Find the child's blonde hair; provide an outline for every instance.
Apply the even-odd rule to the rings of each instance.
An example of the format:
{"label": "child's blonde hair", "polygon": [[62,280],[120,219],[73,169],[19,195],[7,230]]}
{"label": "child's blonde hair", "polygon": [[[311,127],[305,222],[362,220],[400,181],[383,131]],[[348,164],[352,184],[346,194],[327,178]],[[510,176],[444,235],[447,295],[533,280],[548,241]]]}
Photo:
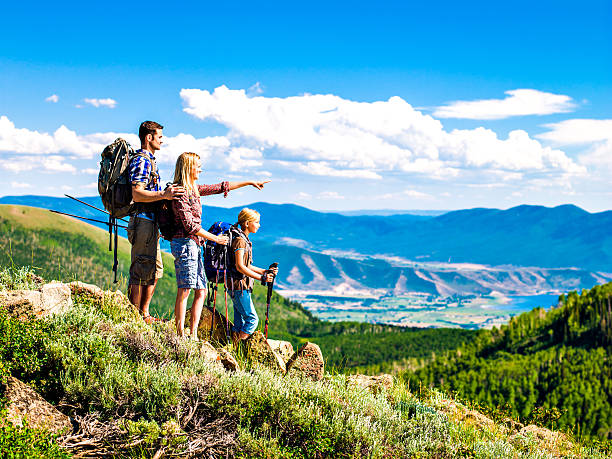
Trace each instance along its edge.
{"label": "child's blonde hair", "polygon": [[260,216],[259,212],[255,210],[248,208],[243,208],[240,212],[238,216],[238,223],[243,230],[248,222],[257,220]]}
{"label": "child's blonde hair", "polygon": [[188,193],[198,195],[198,189],[195,183],[192,179],[192,169],[197,166],[200,159],[198,154],[191,152],[184,152],[177,158],[174,177],[174,183],[185,187]]}

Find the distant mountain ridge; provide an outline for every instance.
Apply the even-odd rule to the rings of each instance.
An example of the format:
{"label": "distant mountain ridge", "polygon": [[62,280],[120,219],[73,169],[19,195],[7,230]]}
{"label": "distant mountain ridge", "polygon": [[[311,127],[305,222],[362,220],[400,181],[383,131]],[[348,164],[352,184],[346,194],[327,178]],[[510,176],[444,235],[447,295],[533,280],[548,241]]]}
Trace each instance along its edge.
{"label": "distant mountain ridge", "polygon": [[[281,243],[284,238],[301,241],[304,248],[316,251],[331,250],[353,251],[360,254],[398,256],[411,260],[485,264],[494,266],[507,265],[552,268],[575,267],[593,271],[612,271],[612,211],[590,213],[573,205],[564,205],[551,208],[540,206],[522,205],[506,210],[478,208],[447,212],[441,216],[427,217],[407,214],[386,216],[347,216],[326,212],[318,212],[292,204],[272,204],[259,202],[248,205],[262,213],[262,229],[253,239]],[[17,204],[56,209],[89,217],[105,219],[101,213],[68,199],[39,196],[7,196],[0,199],[2,204]],[[210,199],[204,198],[203,221],[205,227],[219,220],[234,222],[241,207],[229,208],[209,206]],[[101,207],[99,197],[86,197],[85,201]]]}

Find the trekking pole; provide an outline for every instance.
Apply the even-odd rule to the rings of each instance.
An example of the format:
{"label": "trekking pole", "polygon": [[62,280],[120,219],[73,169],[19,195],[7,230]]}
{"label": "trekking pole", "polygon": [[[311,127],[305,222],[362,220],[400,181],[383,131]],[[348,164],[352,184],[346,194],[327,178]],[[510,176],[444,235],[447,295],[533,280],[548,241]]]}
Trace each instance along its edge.
{"label": "trekking pole", "polygon": [[217,268],[216,273],[216,279],[214,289],[214,293],[213,306],[210,336],[212,340],[213,334],[214,326],[216,311],[216,300],[218,285],[219,274],[219,270]]}
{"label": "trekking pole", "polygon": [[223,273],[224,271],[224,295],[225,301],[226,323],[226,333],[228,344],[231,340],[229,321],[228,305],[227,298],[227,246],[224,246],[224,259],[225,263]]}
{"label": "trekking pole", "polygon": [[114,262],[113,266],[114,276],[114,282],[115,284],[119,281],[117,281],[118,261],[118,224],[116,220],[114,222]]}
{"label": "trekking pole", "polygon": [[[106,210],[99,208],[79,199],[74,197],[67,194],[63,195],[65,196],[76,201],[92,208],[101,212],[108,214]],[[123,222],[126,223],[128,222],[122,218],[117,219]]]}
{"label": "trekking pole", "polygon": [[214,309],[212,309],[211,304],[213,297],[214,284],[212,282],[208,282],[206,305],[208,309],[212,310],[212,313],[210,329],[209,338],[210,340],[212,337],[212,332],[214,328]]}
{"label": "trekking pole", "polygon": [[[111,226],[112,224],[106,221],[99,220],[80,216],[63,212],[58,211],[50,209],[49,211],[54,213],[68,216],[76,218],[83,220],[86,220],[101,223],[105,225]],[[123,225],[117,225],[118,227],[127,229],[127,227]],[[113,249],[108,249],[111,250]]]}
{"label": "trekking pole", "polygon": [[[269,309],[270,305],[273,286],[274,281],[273,277],[273,281],[269,283],[267,283],[267,295],[266,316],[264,329],[264,333],[266,340],[268,336],[269,313]],[[276,268],[278,267],[278,263],[275,262],[270,265],[269,269]],[[265,272],[264,275],[266,274]]]}

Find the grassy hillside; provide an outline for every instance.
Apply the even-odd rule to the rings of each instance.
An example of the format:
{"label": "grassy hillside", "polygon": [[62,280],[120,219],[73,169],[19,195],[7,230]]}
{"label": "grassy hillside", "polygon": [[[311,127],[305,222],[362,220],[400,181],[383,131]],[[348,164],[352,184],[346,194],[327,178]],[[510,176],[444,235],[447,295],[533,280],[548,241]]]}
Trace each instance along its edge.
{"label": "grassy hillside", "polygon": [[[43,209],[11,205],[0,205],[0,246],[4,248],[0,254],[0,266],[34,266],[37,274],[47,279],[74,280],[97,284],[105,288],[119,288],[125,292],[129,267],[129,242],[120,237],[119,264],[121,281],[117,287],[112,284],[112,253],[108,251],[108,234],[101,229],[69,217],[55,214]],[[340,371],[361,371],[369,373],[395,370],[409,366],[414,367],[414,359],[424,359],[433,354],[455,348],[474,334],[463,330],[441,329],[428,331],[342,322],[331,324],[316,319],[298,303],[289,300],[274,292],[270,308],[269,337],[291,341],[294,345],[309,340],[320,343],[328,364]],[[171,255],[163,253],[165,275],[158,283],[152,304],[152,313],[161,317],[171,318],[173,312],[176,289],[173,259]],[[265,316],[266,289],[256,283],[253,296],[262,329]],[[217,308],[224,313],[225,305],[222,285],[217,296]],[[228,310],[232,319],[234,310],[228,297]]]}
{"label": "grassy hillside", "polygon": [[0,457],[68,457],[68,453],[81,457],[194,457],[255,458],[444,458],[459,457],[490,458],[605,457],[607,452],[580,445],[564,435],[544,431],[534,426],[525,430],[490,420],[438,392],[410,391],[401,383],[375,391],[359,388],[342,375],[327,374],[321,381],[316,382],[292,374],[281,376],[237,354],[242,370],[227,372],[202,352],[201,343],[177,339],[170,324],[160,323],[148,327],[129,306],[116,300],[95,300],[75,295],[73,307],[64,314],[38,321],[13,318],[0,306],[0,388],[10,374],[29,384],[71,418],[79,429],[76,435],[54,438],[30,428],[13,428],[5,420],[5,402],[0,399]]}
{"label": "grassy hillside", "polygon": [[[113,261],[112,252],[108,251],[108,234],[102,230],[72,218],[52,213],[46,210],[24,206],[2,205],[0,209],[0,244],[3,249],[0,255],[0,265],[32,266],[40,276],[48,279],[69,280],[77,279],[106,288],[126,290],[130,263],[130,246],[126,239],[120,237],[118,259],[119,283],[115,286],[111,270]],[[173,260],[169,254],[163,254],[163,259],[165,274],[158,284],[151,308],[153,314],[166,317],[173,306],[176,289]]]}
{"label": "grassy hillside", "polygon": [[441,356],[418,370],[403,374],[413,387],[420,383],[459,393],[461,397],[479,402],[489,407],[503,407],[512,415],[525,419],[541,418],[549,424],[573,430],[577,434],[585,437],[612,438],[612,283],[581,292],[574,292],[560,298],[560,306],[547,311],[537,309],[513,318],[508,325],[497,329],[479,331],[476,337],[458,350]]}

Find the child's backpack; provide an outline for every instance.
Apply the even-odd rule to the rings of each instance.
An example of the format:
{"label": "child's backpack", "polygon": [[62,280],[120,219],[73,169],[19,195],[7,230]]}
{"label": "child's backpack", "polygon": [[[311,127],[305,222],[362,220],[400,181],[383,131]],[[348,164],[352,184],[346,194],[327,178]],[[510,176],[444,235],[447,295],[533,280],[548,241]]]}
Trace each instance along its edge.
{"label": "child's backpack", "polygon": [[210,240],[206,241],[204,256],[204,266],[207,279],[211,282],[215,281],[223,283],[223,274],[229,263],[229,258],[232,236],[230,230],[232,226],[230,223],[218,221],[214,223],[207,231],[215,235],[223,235],[228,236],[229,240],[227,246],[220,245]]}
{"label": "child's backpack", "polygon": [[207,230],[211,233],[217,235],[223,235],[228,237],[228,243],[226,246],[217,244],[211,240],[206,241],[204,260],[205,271],[207,279],[212,282],[214,281],[224,283],[223,276],[225,270],[227,276],[238,280],[243,279],[245,275],[236,270],[234,253],[231,249],[233,240],[238,237],[242,237],[236,226],[226,222],[214,222],[214,224]]}

